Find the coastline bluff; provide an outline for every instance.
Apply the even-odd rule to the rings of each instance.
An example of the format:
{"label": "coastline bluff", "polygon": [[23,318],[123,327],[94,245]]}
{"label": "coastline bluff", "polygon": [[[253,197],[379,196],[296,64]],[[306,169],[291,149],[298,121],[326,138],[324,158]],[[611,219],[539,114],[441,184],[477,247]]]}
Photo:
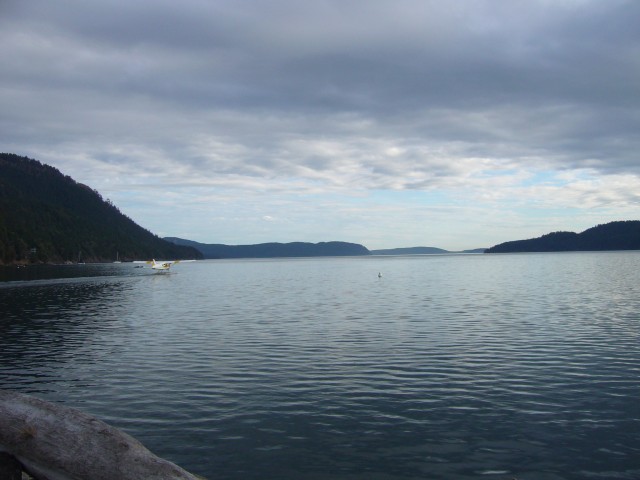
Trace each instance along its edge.
{"label": "coastline bluff", "polygon": [[156,456],[131,436],[83,412],[64,406],[44,401],[34,397],[8,390],[0,390],[0,478],[21,479],[21,469],[37,480],[152,480],[202,480],[202,478],[186,471],[174,464]]}

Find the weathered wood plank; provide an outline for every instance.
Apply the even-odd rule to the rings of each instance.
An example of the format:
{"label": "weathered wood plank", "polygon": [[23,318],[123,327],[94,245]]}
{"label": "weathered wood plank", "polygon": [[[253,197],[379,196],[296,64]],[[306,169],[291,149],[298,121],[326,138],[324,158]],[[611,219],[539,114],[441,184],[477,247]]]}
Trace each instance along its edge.
{"label": "weathered wood plank", "polygon": [[157,457],[131,436],[83,412],[12,391],[0,390],[0,452],[6,452],[15,457],[31,475],[40,480],[142,480],[146,479],[163,480],[195,480],[199,478],[170,462]]}

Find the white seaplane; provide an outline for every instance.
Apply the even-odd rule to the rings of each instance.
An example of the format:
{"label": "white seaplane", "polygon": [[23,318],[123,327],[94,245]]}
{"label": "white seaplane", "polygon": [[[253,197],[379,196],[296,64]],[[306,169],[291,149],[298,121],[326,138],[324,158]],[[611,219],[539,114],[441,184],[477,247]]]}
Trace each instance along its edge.
{"label": "white seaplane", "polygon": [[149,264],[153,270],[160,271],[168,271],[172,265],[179,263],[193,262],[196,260],[181,260],[161,261],[157,261],[153,259],[149,261],[136,261],[133,263],[142,263]]}

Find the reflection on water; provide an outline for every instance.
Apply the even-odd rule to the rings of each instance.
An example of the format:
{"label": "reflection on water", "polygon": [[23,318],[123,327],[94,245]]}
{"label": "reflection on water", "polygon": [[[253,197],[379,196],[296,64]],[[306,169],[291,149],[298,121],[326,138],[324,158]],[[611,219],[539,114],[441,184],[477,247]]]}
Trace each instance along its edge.
{"label": "reflection on water", "polygon": [[131,270],[56,281],[9,283],[0,288],[0,379],[2,385],[78,407],[130,432],[157,453],[209,478],[374,479],[444,478],[531,479],[640,478],[640,308],[640,252],[609,253],[403,257],[197,262],[178,266],[171,275],[131,275]]}
{"label": "reflection on water", "polygon": [[38,265],[0,266],[0,282],[12,282],[10,283],[29,281],[44,281],[54,279],[86,278],[100,276],[122,276],[141,275],[148,274],[149,270],[144,268],[143,264],[124,263],[119,264],[80,264],[58,265]]}

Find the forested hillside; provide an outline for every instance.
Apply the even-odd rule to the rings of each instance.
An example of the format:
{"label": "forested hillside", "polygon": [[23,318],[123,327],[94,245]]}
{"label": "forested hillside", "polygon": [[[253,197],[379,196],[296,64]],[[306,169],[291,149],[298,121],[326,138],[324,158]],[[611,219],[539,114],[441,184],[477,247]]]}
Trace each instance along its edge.
{"label": "forested hillside", "polygon": [[640,250],[640,221],[634,220],[632,221],[618,221],[593,227],[581,233],[567,232],[555,232],[544,235],[538,238],[506,242],[487,249],[486,253],[538,252],[569,251],[593,251],[616,250]]}
{"label": "forested hillside", "polygon": [[180,245],[186,245],[194,247],[202,253],[205,258],[212,259],[235,258],[261,258],[339,256],[349,256],[370,255],[368,249],[359,244],[338,241],[314,243],[302,242],[280,243],[275,242],[250,245],[205,244],[174,237],[166,237],[164,239]]}
{"label": "forested hillside", "polygon": [[110,202],[103,199],[99,193],[87,186],[79,183],[52,167],[28,158],[6,153],[0,153],[0,263],[8,264],[19,262],[75,262],[80,259],[86,262],[113,261],[118,254],[121,260],[160,258],[202,258],[197,250],[167,242],[141,227],[124,215]]}

